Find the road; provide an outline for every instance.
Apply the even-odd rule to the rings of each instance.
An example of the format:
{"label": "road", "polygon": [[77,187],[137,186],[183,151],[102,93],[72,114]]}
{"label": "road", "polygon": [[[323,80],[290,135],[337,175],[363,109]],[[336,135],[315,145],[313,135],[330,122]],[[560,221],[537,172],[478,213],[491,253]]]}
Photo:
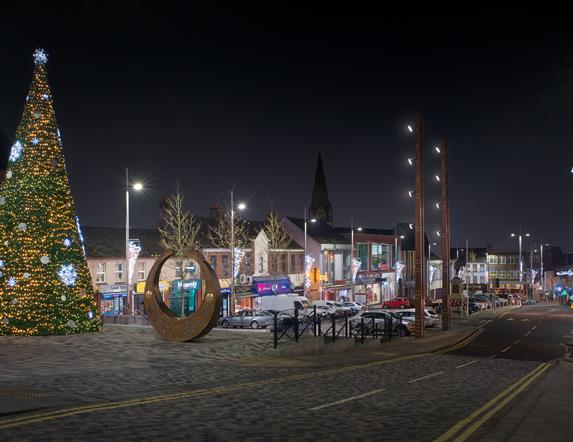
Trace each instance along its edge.
{"label": "road", "polygon": [[[240,369],[220,361],[207,364],[194,371],[195,382],[191,388],[168,388],[108,401],[88,401],[82,405],[12,416],[0,421],[0,439],[4,441],[19,440],[190,440],[339,440],[380,439],[425,441],[475,438],[492,421],[501,406],[509,406],[515,397],[552,368],[547,363],[564,355],[563,337],[573,331],[573,312],[558,306],[532,307],[517,310],[484,326],[480,334],[464,346],[445,352],[420,355],[348,366],[264,369]],[[159,380],[162,372],[154,372]],[[91,380],[86,379],[86,390]]]}

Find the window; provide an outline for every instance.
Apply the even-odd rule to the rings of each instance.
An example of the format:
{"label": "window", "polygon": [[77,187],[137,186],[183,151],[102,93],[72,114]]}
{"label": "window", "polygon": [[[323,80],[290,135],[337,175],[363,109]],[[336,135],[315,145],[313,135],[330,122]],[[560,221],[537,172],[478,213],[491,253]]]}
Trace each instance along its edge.
{"label": "window", "polygon": [[305,272],[303,260],[304,259],[304,255],[303,254],[299,254],[298,257],[298,265],[299,273],[303,273]]}
{"label": "window", "polygon": [[506,256],[500,256],[500,262],[498,263],[502,264],[506,264]]}
{"label": "window", "polygon": [[497,278],[498,276],[498,274],[496,270],[493,270],[489,272],[489,277],[493,279],[493,278]]}
{"label": "window", "polygon": [[281,266],[280,271],[281,269],[281,274],[287,274],[287,254],[281,254]]}
{"label": "window", "polygon": [[485,264],[479,264],[479,271],[481,272],[485,271]]}
{"label": "window", "polygon": [[498,273],[498,277],[502,279],[506,278],[506,271],[504,270],[500,270]]}
{"label": "window", "polygon": [[289,273],[294,274],[296,273],[296,256],[293,254],[291,254],[290,257],[290,269]]}
{"label": "window", "polygon": [[139,281],[143,281],[145,280],[146,262],[144,261],[140,261],[138,262],[137,279]]}
{"label": "window", "polygon": [[515,264],[516,262],[516,257],[514,256],[509,256],[508,259],[508,263],[511,264]]}
{"label": "window", "polygon": [[215,273],[217,273],[217,257],[216,255],[213,255],[209,256],[209,261],[210,265]]}
{"label": "window", "polygon": [[222,277],[228,277],[230,276],[229,267],[229,257],[225,255],[223,255],[222,258]]}
{"label": "window", "polygon": [[122,282],[123,280],[123,263],[115,263],[115,281],[118,282]]}
{"label": "window", "polygon": [[252,256],[250,253],[245,255],[245,271],[247,275],[251,275],[252,273],[252,265],[251,260]]}
{"label": "window", "polygon": [[498,264],[498,257],[497,255],[493,255],[489,257],[489,263],[492,264]]}
{"label": "window", "polygon": [[259,272],[261,275],[264,271],[264,257],[261,255],[259,258]]}
{"label": "window", "polygon": [[478,278],[475,274],[473,277],[473,283],[476,284],[478,283],[478,279],[476,278]]}
{"label": "window", "polygon": [[105,283],[106,277],[106,264],[104,261],[103,263],[99,263],[97,264],[96,273],[96,283]]}
{"label": "window", "polygon": [[368,270],[368,244],[358,244],[358,258],[360,259],[361,263],[360,270]]}

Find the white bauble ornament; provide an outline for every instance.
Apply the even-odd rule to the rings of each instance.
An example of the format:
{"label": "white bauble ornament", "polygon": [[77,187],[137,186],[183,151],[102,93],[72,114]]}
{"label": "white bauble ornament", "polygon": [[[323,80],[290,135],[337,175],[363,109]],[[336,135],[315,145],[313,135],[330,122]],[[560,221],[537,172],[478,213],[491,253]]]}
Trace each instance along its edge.
{"label": "white bauble ornament", "polygon": [[39,111],[34,111],[33,115],[35,116],[33,117],[39,118],[41,116],[41,112]]}
{"label": "white bauble ornament", "polygon": [[5,316],[2,320],[2,322],[5,326],[6,325],[9,323],[9,319],[6,317]]}
{"label": "white bauble ornament", "polygon": [[8,240],[4,242],[5,247],[6,246],[9,246],[9,241]]}
{"label": "white bauble ornament", "polygon": [[26,279],[30,277],[31,276],[30,273],[26,272],[24,274],[23,272],[23,277]]}
{"label": "white bauble ornament", "polygon": [[76,326],[76,324],[74,320],[69,320],[67,323],[67,325],[71,328],[75,328]]}
{"label": "white bauble ornament", "polygon": [[62,295],[61,298],[62,301],[65,301],[67,299],[66,296],[67,295]]}
{"label": "white bauble ornament", "polygon": [[5,203],[5,197],[0,197],[0,205],[6,204]]}
{"label": "white bauble ornament", "polygon": [[42,256],[40,259],[41,263],[44,264],[48,264],[50,262],[50,258],[47,256]]}
{"label": "white bauble ornament", "polygon": [[25,231],[27,227],[26,223],[19,223],[17,228],[21,231]]}
{"label": "white bauble ornament", "polygon": [[11,302],[12,302],[13,305],[16,305],[18,303],[18,299],[17,298],[13,298]]}
{"label": "white bauble ornament", "polygon": [[6,174],[6,178],[9,179],[12,177],[12,171],[7,171]]}

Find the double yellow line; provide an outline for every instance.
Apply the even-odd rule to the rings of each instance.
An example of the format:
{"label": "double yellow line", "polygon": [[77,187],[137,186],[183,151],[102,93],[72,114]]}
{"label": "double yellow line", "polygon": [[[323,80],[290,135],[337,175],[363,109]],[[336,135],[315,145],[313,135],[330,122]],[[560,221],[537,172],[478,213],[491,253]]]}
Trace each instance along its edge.
{"label": "double yellow line", "polygon": [[442,354],[450,352],[458,349],[466,345],[470,342],[477,338],[480,334],[481,334],[486,330],[483,328],[479,328],[474,332],[457,343],[449,347],[438,350],[434,352],[437,354]]}
{"label": "double yellow line", "polygon": [[268,379],[216,387],[191,390],[178,393],[144,397],[130,400],[107,402],[36,413],[28,415],[0,420],[0,429],[10,428],[35,423],[63,418],[76,415],[146,405],[163,402],[193,398],[225,393],[229,393],[241,390],[247,390],[252,388],[308,379],[322,376],[333,375],[349,371],[370,368],[377,366],[421,357],[430,355],[430,353],[422,353],[395,358],[364,363],[341,367]]}
{"label": "double yellow line", "polygon": [[465,418],[459,421],[446,432],[436,439],[434,442],[443,442],[450,441],[461,442],[466,440],[487,421],[516,397],[521,392],[553,365],[552,361],[541,364],[492,399],[484,405]]}

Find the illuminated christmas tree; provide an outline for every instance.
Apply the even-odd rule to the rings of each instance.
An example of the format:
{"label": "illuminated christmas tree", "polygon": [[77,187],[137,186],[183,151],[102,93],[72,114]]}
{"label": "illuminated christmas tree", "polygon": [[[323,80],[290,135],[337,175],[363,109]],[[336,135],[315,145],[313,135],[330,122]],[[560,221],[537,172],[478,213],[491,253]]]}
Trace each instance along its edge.
{"label": "illuminated christmas tree", "polygon": [[0,335],[44,335],[77,333],[100,330],[101,321],[97,312],[78,219],[76,215],[64,160],[62,145],[53,107],[53,98],[47,82],[46,68],[47,56],[43,50],[37,49],[34,54],[35,67],[33,78],[22,116],[11,151],[4,179],[0,186]]}

